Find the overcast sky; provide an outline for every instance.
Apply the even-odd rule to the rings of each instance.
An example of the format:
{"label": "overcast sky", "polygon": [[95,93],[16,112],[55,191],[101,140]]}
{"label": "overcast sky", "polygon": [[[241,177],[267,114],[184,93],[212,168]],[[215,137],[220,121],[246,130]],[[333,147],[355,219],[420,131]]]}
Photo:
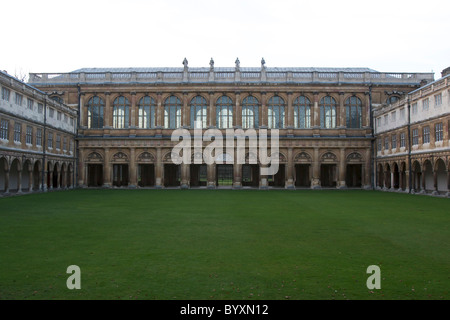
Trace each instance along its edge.
{"label": "overcast sky", "polygon": [[209,67],[210,57],[214,59],[216,67],[233,67],[238,56],[242,67],[260,67],[261,57],[265,59],[267,67],[367,67],[383,72],[435,72],[438,79],[443,68],[450,67],[449,15],[450,1],[446,0],[407,1],[385,0],[372,1],[342,0],[222,0],[79,0],[75,1],[49,0],[5,0],[0,4],[2,37],[0,52],[0,68],[11,74],[27,74],[31,72],[69,72],[80,68],[95,67],[182,67],[182,61],[186,56],[190,67]]}

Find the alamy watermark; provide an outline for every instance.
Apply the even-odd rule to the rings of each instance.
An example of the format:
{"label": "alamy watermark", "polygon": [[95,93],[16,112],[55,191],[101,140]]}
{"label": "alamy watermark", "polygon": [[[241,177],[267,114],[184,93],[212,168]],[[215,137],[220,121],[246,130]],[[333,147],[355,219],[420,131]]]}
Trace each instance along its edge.
{"label": "alamy watermark", "polygon": [[[189,129],[180,128],[173,131],[171,141],[179,142],[172,150],[171,155],[171,159],[174,164],[192,164],[192,150],[194,155],[202,154],[202,157],[195,156],[193,160],[193,164],[202,164],[203,162],[207,164],[246,164],[246,147],[253,156],[248,159],[249,164],[261,163],[261,175],[273,175],[278,172],[279,164],[279,129],[270,129],[270,156],[268,146],[268,129],[259,129],[258,132],[254,129],[226,129],[224,138],[221,130],[213,128],[208,129],[203,133],[202,129],[194,129],[194,134],[192,138]],[[205,148],[204,142],[210,142]],[[195,122],[194,127],[198,125]]]}

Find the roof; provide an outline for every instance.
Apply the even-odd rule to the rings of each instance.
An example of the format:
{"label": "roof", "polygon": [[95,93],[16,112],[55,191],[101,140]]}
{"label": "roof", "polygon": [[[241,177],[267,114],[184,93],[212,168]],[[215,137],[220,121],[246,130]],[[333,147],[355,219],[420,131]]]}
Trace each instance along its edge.
{"label": "roof", "polygon": [[[115,73],[136,72],[140,73],[155,72],[183,72],[183,67],[175,68],[160,67],[146,68],[141,68],[132,67],[128,68],[83,68],[70,72],[73,73],[104,73],[108,72]],[[324,73],[329,72],[364,73],[365,72],[378,73],[378,71],[368,68],[324,68],[310,67],[282,68],[275,67],[271,68],[267,67],[265,71],[270,72],[320,72]],[[236,68],[224,67],[215,67],[214,72],[234,72]],[[251,68],[241,67],[240,72],[260,72],[262,68]],[[211,69],[202,67],[204,68],[189,68],[189,72],[207,72]]]}

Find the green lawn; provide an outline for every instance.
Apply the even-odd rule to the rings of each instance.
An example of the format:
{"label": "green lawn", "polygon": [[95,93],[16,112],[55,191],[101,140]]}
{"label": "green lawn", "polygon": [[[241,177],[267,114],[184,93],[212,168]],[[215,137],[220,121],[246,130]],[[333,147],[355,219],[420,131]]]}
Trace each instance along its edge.
{"label": "green lawn", "polygon": [[[0,199],[0,299],[251,299],[292,299],[449,299],[450,275],[450,199],[414,195],[357,190],[340,191],[336,190],[240,190],[73,190]],[[69,290],[66,285],[67,269],[72,264],[81,268],[81,290]],[[368,290],[366,268],[375,264],[381,269],[381,289]]]}

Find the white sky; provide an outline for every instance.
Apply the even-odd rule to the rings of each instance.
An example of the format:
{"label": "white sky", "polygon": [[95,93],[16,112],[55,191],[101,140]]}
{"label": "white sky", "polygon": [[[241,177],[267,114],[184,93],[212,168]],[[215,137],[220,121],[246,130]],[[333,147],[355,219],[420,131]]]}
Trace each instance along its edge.
{"label": "white sky", "polygon": [[267,67],[367,67],[383,72],[435,72],[435,79],[439,78],[442,70],[450,65],[449,17],[450,1],[446,0],[379,0],[375,1],[349,0],[161,0],[79,0],[75,1],[51,0],[4,0],[0,3],[2,39],[0,49],[0,69],[14,75],[32,72],[69,72],[80,68],[95,67],[182,67],[182,61],[186,56],[190,67],[209,67],[209,60],[213,56],[216,67],[233,67],[238,56],[242,67],[260,67],[261,57],[265,59]]}

